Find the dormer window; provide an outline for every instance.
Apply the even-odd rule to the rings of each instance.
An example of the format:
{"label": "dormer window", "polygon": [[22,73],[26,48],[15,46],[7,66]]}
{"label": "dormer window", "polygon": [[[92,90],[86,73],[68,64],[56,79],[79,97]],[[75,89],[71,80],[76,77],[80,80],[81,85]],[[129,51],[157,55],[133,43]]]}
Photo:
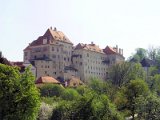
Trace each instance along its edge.
{"label": "dormer window", "polygon": [[43,40],[43,44],[47,44],[47,39],[45,37]]}

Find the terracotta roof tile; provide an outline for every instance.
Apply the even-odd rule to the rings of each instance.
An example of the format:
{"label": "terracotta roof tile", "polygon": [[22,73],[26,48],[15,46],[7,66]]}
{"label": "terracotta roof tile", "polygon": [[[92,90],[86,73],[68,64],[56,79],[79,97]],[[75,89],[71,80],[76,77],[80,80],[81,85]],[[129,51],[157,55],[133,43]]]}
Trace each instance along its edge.
{"label": "terracotta roof tile", "polygon": [[103,50],[99,48],[100,47],[92,43],[90,44],[86,44],[80,43],[74,48],[77,49],[83,49],[96,52],[100,53],[104,53]]}
{"label": "terracotta roof tile", "polygon": [[63,32],[55,30],[53,30],[49,28],[45,34],[43,35],[45,36],[49,35],[49,32],[51,34],[54,39],[55,40],[64,42],[68,43],[73,44],[64,34]]}
{"label": "terracotta roof tile", "polygon": [[61,83],[54,78],[49,76],[43,76],[45,77],[41,77],[36,80],[36,84],[49,83],[55,84],[59,84]]}
{"label": "terracotta roof tile", "polygon": [[117,54],[117,53],[112,47],[108,46],[103,50],[105,52],[103,53],[110,54]]}
{"label": "terracotta roof tile", "polygon": [[27,46],[23,51],[31,50],[30,46]]}
{"label": "terracotta roof tile", "polygon": [[47,40],[46,44],[55,44],[57,40],[58,41],[65,42],[66,43],[73,44],[64,34],[63,32],[55,30],[53,30],[49,28],[45,33],[43,36],[39,36],[37,40],[35,40],[28,46],[24,49],[24,51],[29,50],[30,50],[30,46],[36,46],[43,45],[43,40],[46,39]]}
{"label": "terracotta roof tile", "polygon": [[13,66],[18,66],[20,68],[20,72],[24,72],[25,70],[25,65],[24,67],[23,62],[11,62]]}

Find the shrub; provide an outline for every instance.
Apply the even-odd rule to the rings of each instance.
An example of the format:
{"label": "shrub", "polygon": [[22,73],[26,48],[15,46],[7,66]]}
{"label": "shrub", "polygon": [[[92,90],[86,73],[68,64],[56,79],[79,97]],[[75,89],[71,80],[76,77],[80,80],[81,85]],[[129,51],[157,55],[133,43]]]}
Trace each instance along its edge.
{"label": "shrub", "polygon": [[49,105],[43,102],[42,101],[40,108],[40,110],[38,116],[38,120],[49,120],[52,114],[53,108]]}
{"label": "shrub", "polygon": [[44,86],[40,87],[40,90],[41,96],[46,97],[53,97],[54,96],[59,97],[62,93],[64,90],[64,88],[62,86],[54,84],[45,84],[47,85],[42,85]]}

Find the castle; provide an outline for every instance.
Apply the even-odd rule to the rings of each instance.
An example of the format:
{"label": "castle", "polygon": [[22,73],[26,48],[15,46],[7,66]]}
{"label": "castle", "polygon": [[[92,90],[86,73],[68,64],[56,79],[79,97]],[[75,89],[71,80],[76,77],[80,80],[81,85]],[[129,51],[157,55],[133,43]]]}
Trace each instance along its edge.
{"label": "castle", "polygon": [[117,63],[124,61],[123,50],[123,49],[118,48],[118,46],[111,48],[113,47],[106,46],[106,48],[102,49],[100,48],[92,42],[91,44],[87,44],[79,43],[78,45],[74,46],[72,42],[65,36],[63,32],[57,30],[56,28],[52,29],[52,27],[47,30],[43,36],[41,36],[36,40],[35,40],[27,46],[24,50],[24,63],[31,63],[36,69],[35,75],[37,79],[38,78],[42,76],[51,76],[55,78],[60,78],[66,80],[72,77],[73,76],[77,77],[83,81],[85,82],[92,77],[96,77],[100,79],[105,80],[108,76],[108,70],[111,65]]}

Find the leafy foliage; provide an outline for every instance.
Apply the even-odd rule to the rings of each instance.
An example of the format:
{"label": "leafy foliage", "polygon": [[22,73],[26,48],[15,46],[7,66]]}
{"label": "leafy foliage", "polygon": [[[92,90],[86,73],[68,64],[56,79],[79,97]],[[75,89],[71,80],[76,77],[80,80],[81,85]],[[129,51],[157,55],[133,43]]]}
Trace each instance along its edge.
{"label": "leafy foliage", "polygon": [[29,69],[28,67],[22,75],[19,72],[18,68],[13,67],[1,64],[0,65],[0,107],[0,119],[4,119],[28,120],[32,120],[36,119],[39,108],[40,102],[39,93],[34,83],[34,78]]}
{"label": "leafy foliage", "polygon": [[64,90],[64,88],[62,86],[53,84],[46,84],[41,87],[40,88],[41,97],[42,96],[46,97],[44,96],[48,97],[46,96],[51,97],[55,96],[59,97],[62,93]]}
{"label": "leafy foliage", "polygon": [[125,110],[123,109],[127,110],[128,115],[131,115],[133,119],[135,118],[135,114],[138,112],[140,107],[143,103],[146,97],[148,96],[149,92],[148,86],[146,82],[144,80],[140,80],[136,79],[138,80],[131,80],[130,83],[127,84],[127,86],[123,87],[120,93],[121,93],[120,96],[124,96],[120,98],[123,100],[121,100],[118,102],[117,102],[119,106],[120,109],[123,110]]}
{"label": "leafy foliage", "polygon": [[145,73],[143,69],[140,64],[136,63],[122,62],[124,63],[119,63],[112,66],[110,69],[109,75],[111,80],[112,84],[120,87],[123,85],[127,84],[130,80],[137,79],[144,79],[145,77]]}
{"label": "leafy foliage", "polygon": [[52,106],[49,105],[43,102],[42,101],[40,108],[40,109],[37,120],[49,120],[52,114],[52,110],[53,110]]}

